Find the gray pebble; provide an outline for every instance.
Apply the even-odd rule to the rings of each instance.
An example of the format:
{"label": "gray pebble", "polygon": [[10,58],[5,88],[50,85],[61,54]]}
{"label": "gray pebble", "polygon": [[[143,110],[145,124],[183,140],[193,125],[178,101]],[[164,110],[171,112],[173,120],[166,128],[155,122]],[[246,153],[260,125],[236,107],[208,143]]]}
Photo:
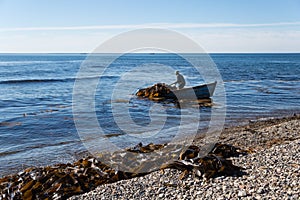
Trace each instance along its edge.
{"label": "gray pebble", "polygon": [[[245,167],[247,175],[239,177],[220,177],[210,180],[196,179],[190,176],[182,180],[177,180],[181,172],[173,169],[166,169],[163,174],[157,171],[145,176],[122,181],[111,184],[102,185],[88,193],[72,197],[69,199],[152,199],[160,198],[165,199],[240,199],[299,199],[300,177],[300,141],[299,137],[300,123],[299,119],[275,125],[262,127],[256,130],[256,136],[247,131],[236,133],[242,136],[249,134],[249,137],[228,136],[233,143],[244,144],[252,144],[254,139],[256,139],[255,144],[259,145],[263,140],[267,141],[277,137],[288,138],[295,138],[293,140],[274,145],[269,148],[258,148],[255,153],[232,159],[233,163],[238,166]],[[166,186],[165,183],[175,184],[175,186]]]}

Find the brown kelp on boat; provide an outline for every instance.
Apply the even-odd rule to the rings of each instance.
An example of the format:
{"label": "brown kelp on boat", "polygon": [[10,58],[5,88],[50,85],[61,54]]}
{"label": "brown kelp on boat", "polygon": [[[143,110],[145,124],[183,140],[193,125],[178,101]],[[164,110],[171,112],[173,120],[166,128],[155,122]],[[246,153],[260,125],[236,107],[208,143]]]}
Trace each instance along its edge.
{"label": "brown kelp on boat", "polygon": [[214,83],[205,84],[192,87],[189,87],[181,89],[177,89],[164,83],[158,83],[146,88],[139,89],[136,93],[137,96],[151,99],[152,100],[162,100],[169,99],[178,100],[191,99],[189,100],[205,99],[209,98],[214,95],[213,94],[215,90],[217,82],[212,82]]}

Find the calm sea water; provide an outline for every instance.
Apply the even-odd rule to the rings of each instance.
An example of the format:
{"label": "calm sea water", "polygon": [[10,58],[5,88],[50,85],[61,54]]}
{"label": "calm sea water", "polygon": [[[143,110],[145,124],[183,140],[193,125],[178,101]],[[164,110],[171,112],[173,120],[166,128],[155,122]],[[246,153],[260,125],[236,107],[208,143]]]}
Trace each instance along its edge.
{"label": "calm sea water", "polygon": [[[46,165],[61,162],[70,162],[86,151],[75,128],[72,107],[73,86],[80,66],[86,58],[86,54],[0,54],[0,169],[0,176],[31,166]],[[266,117],[291,114],[300,110],[300,54],[212,54],[211,56],[221,74],[226,89],[226,124],[242,123],[258,117]],[[139,139],[126,140],[126,136],[114,121],[111,109],[111,95],[116,84],[120,79],[120,75],[137,66],[142,66],[138,72],[141,80],[154,65],[168,65],[180,70],[186,78],[189,85],[195,85],[200,83],[204,80],[194,71],[187,67],[188,63],[183,59],[171,54],[130,54],[120,58],[109,68],[105,72],[95,91],[95,109],[97,118],[106,135],[111,136],[111,140],[120,146],[126,146],[136,143]],[[132,95],[135,90],[125,91],[131,98],[128,108],[133,121],[139,125],[148,125],[151,121],[148,108],[158,103],[137,99]],[[166,113],[157,113],[163,117],[167,117],[166,130],[170,130],[179,124],[180,117],[188,108],[180,110],[172,104],[162,104],[166,109]],[[99,81],[99,71],[101,63],[91,67],[85,78],[89,80]],[[163,75],[167,83],[171,83],[176,78],[174,74],[165,74],[155,69],[156,73],[152,73],[153,80],[158,80]],[[211,108],[201,108],[201,119],[204,125],[210,119]],[[157,142],[163,142],[165,138],[162,135],[148,139]],[[118,97],[113,100],[121,105],[127,104],[125,100]],[[135,85],[136,89],[150,83],[145,81],[144,85]],[[106,55],[101,59],[109,59],[111,55]],[[197,59],[198,55],[189,55],[193,59]],[[127,113],[121,111],[120,116]]]}

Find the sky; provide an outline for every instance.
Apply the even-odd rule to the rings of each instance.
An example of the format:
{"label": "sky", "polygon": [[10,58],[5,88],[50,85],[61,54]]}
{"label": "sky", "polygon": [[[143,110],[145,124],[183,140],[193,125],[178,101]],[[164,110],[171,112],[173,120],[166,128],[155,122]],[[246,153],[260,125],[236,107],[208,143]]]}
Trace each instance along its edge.
{"label": "sky", "polygon": [[0,0],[0,53],[44,53],[91,52],[105,41],[121,33],[139,28],[164,28],[174,30],[194,40],[206,51],[212,53],[226,53],[239,52],[243,53],[254,52],[300,52],[300,0],[253,0],[249,1],[243,0],[191,0],[187,1],[179,0],[168,1],[164,0],[115,0],[111,1],[91,0],[84,1],[74,0],[28,0],[24,1],[18,0]]}

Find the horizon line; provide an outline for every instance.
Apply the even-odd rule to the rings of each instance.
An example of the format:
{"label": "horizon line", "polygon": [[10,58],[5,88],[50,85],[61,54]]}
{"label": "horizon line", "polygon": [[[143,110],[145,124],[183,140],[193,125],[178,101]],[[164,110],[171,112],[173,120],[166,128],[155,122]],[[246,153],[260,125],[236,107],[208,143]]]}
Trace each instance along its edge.
{"label": "horizon line", "polygon": [[[101,53],[97,53],[89,52],[91,53],[85,52],[0,52],[0,54],[153,54],[151,53],[158,54],[168,54],[173,53],[171,52],[131,52],[127,53],[121,52],[113,52]],[[271,52],[197,52],[199,53],[191,52],[185,52],[183,53],[181,52],[177,54],[300,54],[300,50],[299,52],[273,52],[269,51]],[[176,54],[176,52],[173,52],[174,53]]]}
{"label": "horizon line", "polygon": [[241,24],[237,23],[155,23],[141,24],[109,25],[105,25],[83,26],[63,26],[59,27],[55,26],[41,27],[26,27],[4,28],[0,28],[0,32],[4,32],[25,31],[55,31],[78,30],[101,30],[124,29],[129,29],[150,28],[148,29],[155,28],[185,29],[194,28],[253,28],[257,27],[291,26],[295,26],[300,25],[300,22],[296,21],[297,22],[286,22],[264,23]]}

